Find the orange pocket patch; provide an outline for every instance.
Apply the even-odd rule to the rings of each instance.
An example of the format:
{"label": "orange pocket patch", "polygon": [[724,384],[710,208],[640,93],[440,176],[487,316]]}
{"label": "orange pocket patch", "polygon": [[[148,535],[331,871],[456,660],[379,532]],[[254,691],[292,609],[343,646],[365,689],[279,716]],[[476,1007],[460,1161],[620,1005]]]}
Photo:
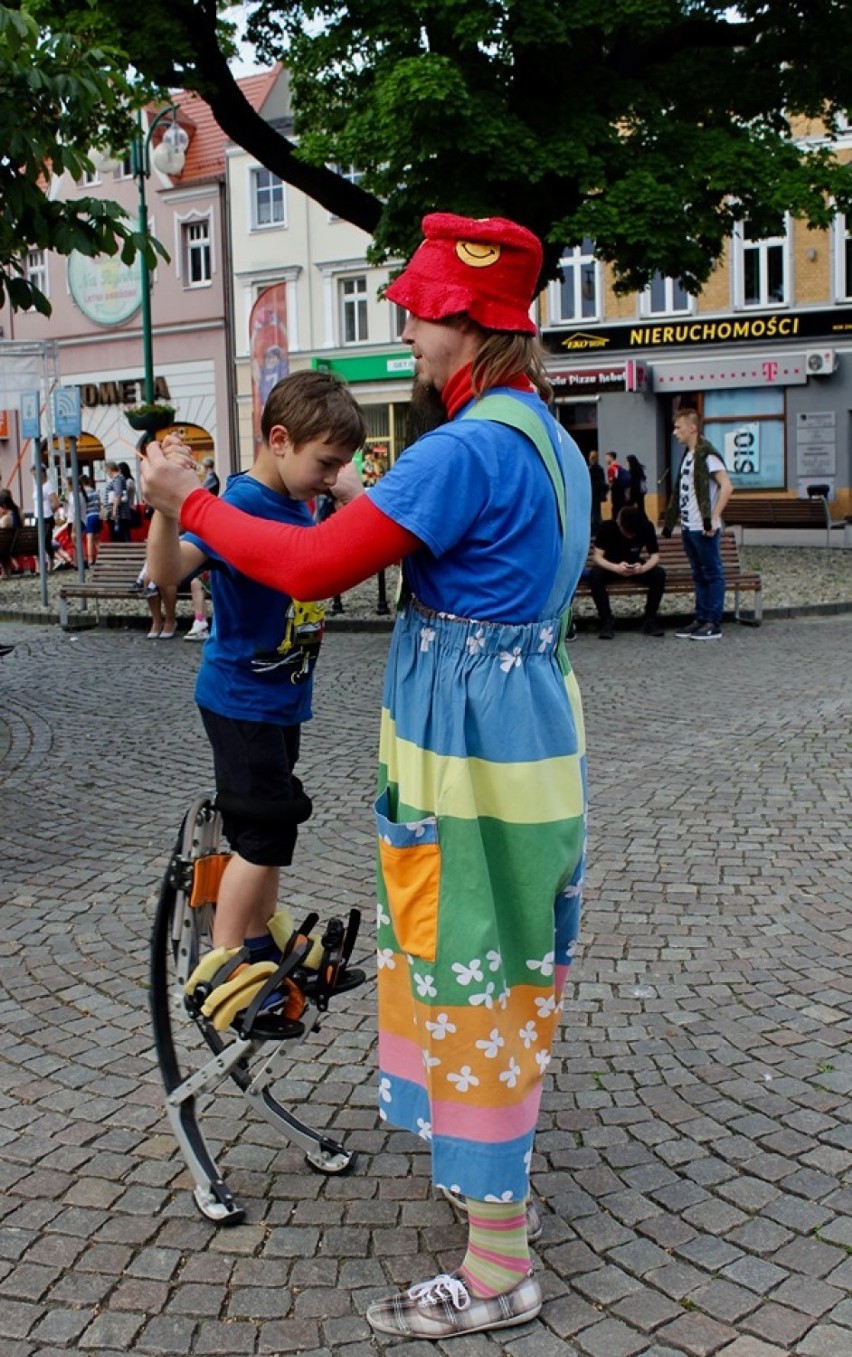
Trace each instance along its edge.
{"label": "orange pocket patch", "polygon": [[434,963],[437,954],[438,916],[441,870],[441,856],[436,818],[432,817],[409,823],[399,823],[391,818],[389,793],[386,789],[375,803],[380,864],[395,935],[400,948],[404,953]]}

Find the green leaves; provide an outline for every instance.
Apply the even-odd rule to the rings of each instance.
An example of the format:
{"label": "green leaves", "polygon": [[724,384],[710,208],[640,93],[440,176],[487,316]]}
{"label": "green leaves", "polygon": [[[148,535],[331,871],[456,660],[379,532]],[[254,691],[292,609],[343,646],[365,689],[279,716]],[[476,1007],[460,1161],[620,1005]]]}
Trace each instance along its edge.
{"label": "green leaves", "polygon": [[[748,215],[751,231],[775,232],[787,211],[817,226],[826,224],[832,199],[843,211],[852,208],[850,168],[837,163],[829,148],[794,144],[798,116],[852,109],[852,6],[845,0],[769,4],[762,0],[615,0],[249,0],[249,35],[260,59],[289,66],[299,151],[282,136],[271,136],[236,91],[225,60],[232,39],[215,0],[150,0],[127,21],[126,0],[23,0],[27,11],[0,11],[0,145],[33,177],[51,161],[79,169],[76,147],[91,145],[96,109],[113,139],[127,102],[127,65],[143,85],[185,86],[206,96],[229,134],[270,169],[371,234],[373,261],[407,255],[418,241],[420,217],[434,208],[516,217],[547,241],[546,273],[554,274],[563,248],[591,235],[623,288],[642,287],[657,268],[698,289],[725,248],[734,221]],[[364,175],[357,190],[325,167],[354,164]],[[60,33],[49,53],[37,43],[32,14],[40,31]],[[117,229],[123,252],[133,249],[132,234]]]}
{"label": "green leaves", "polygon": [[66,255],[76,250],[86,255],[113,254],[123,245],[132,255],[140,244],[118,205],[87,198],[64,200],[55,192],[58,177],[66,173],[78,182],[91,166],[86,154],[88,147],[131,135],[130,112],[133,92],[127,82],[127,59],[118,47],[93,42],[88,20],[82,18],[73,33],[59,31],[46,23],[45,6],[33,3],[29,9],[11,10],[0,6],[0,204],[0,304],[7,298],[15,309],[33,306],[46,315],[51,310],[47,299],[23,276],[22,257],[27,248],[51,249]]}

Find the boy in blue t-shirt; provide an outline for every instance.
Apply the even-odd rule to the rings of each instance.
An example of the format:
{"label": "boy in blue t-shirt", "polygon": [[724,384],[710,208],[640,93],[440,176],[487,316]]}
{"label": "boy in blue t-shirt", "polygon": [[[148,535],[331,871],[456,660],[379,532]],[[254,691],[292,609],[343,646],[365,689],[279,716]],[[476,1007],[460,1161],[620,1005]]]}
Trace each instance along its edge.
{"label": "boy in blue t-shirt", "polygon": [[[195,534],[179,536],[177,522],[157,513],[152,520],[147,555],[149,577],[161,585],[173,584],[210,567],[213,604],[212,632],[205,645],[194,696],[213,751],[217,802],[232,855],[221,880],[213,930],[214,949],[189,978],[188,992],[202,979],[207,981],[245,946],[251,962],[277,961],[292,931],[291,915],[277,905],[280,868],[291,864],[299,825],[311,815],[311,804],[293,770],[298,758],[301,723],[310,719],[314,669],[323,633],[324,604],[303,604],[240,573]],[[270,392],[261,419],[262,445],[251,470],[229,477],[223,499],[258,517],[305,526],[313,523],[307,502],[330,490],[366,436],[362,412],[345,385],[331,374],[306,370],[282,379]],[[352,499],[362,488],[356,473],[345,473],[344,499]],[[213,1025],[226,1027],[233,1005],[223,1006],[221,1022],[211,1010]]]}

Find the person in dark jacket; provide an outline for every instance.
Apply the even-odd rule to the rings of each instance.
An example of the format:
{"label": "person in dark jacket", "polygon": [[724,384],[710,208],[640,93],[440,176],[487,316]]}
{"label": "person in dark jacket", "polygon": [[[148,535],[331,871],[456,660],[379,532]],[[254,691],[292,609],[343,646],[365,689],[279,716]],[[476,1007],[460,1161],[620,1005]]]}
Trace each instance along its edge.
{"label": "person in dark jacket", "polygon": [[645,467],[634,454],[629,454],[626,459],[629,478],[629,484],[627,490],[627,502],[639,508],[644,515],[645,509],[645,497],[647,490],[647,480]]}
{"label": "person in dark jacket", "polygon": [[600,463],[597,449],[589,452],[588,466],[591,483],[591,533],[593,538],[600,525],[602,518],[602,507],[607,497],[608,493],[606,473]]}

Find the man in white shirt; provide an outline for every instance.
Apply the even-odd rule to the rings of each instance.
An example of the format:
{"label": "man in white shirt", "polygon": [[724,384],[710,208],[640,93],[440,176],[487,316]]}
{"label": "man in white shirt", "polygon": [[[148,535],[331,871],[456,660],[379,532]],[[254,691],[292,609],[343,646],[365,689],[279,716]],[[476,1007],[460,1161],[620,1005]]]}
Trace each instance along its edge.
{"label": "man in white shirt", "polygon": [[734,489],[721,455],[702,435],[698,413],[691,409],[680,409],[674,418],[674,436],[685,449],[676,484],[664,517],[663,536],[670,536],[675,522],[679,518],[684,549],[690,563],[695,584],[695,620],[688,626],[676,632],[677,638],[703,641],[721,639],[721,623],[724,605],[725,583],[720,544],[723,511]]}

